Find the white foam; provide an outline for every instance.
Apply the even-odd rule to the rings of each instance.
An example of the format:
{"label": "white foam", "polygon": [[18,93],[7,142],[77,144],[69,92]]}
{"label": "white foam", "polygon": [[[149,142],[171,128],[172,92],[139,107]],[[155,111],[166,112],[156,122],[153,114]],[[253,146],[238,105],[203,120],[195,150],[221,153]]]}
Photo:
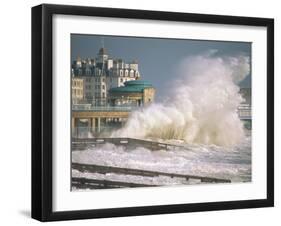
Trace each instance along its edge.
{"label": "white foam", "polygon": [[249,72],[249,58],[244,56],[228,57],[215,57],[211,54],[205,54],[188,58],[181,62],[181,69],[180,78],[175,84],[171,85],[171,89],[170,98],[164,103],[156,103],[132,113],[124,127],[119,130],[112,133],[112,137],[154,138],[183,140],[188,143],[214,144],[219,145],[230,146],[240,143],[244,135],[243,126],[237,114],[237,108],[243,99],[239,93],[239,87],[235,83],[246,77]]}
{"label": "white foam", "polygon": [[[72,151],[72,162],[87,164],[92,164],[147,170],[174,173],[213,177],[229,179],[240,182],[245,181],[251,181],[251,137],[246,137],[240,144],[233,147],[222,147],[214,145],[187,145],[181,149],[176,148],[168,151],[164,150],[156,151],[151,151],[145,148],[140,147],[133,150],[128,150],[123,146],[116,146],[112,144],[107,144],[96,147],[90,148],[84,151]],[[107,175],[106,178],[103,174],[103,179],[120,179],[119,176],[113,175]],[[132,178],[129,180],[128,175],[123,175],[125,181],[127,180],[131,182],[136,179]],[[101,178],[101,175],[91,175],[95,178]],[[79,176],[89,176],[90,174],[84,173]],[[174,183],[171,179],[168,182]]]}

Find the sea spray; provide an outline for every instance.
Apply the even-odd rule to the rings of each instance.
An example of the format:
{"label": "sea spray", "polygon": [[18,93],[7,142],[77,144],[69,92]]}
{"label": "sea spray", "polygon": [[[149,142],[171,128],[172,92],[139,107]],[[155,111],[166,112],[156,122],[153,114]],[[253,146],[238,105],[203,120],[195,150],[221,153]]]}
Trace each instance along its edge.
{"label": "sea spray", "polygon": [[245,76],[249,74],[249,58],[244,56],[228,57],[217,57],[212,54],[198,55],[200,56],[189,57],[182,61],[180,68],[180,72],[177,81],[171,88],[172,92],[169,94],[169,98],[164,103],[154,103],[142,109],[132,112],[127,122],[124,127],[112,133],[111,137],[126,137],[160,139],[172,139],[183,140],[188,143],[214,144],[224,146],[232,146],[239,143],[244,136],[243,125],[240,120],[237,113],[237,109],[239,105],[243,100],[239,92],[238,82],[242,80]]}

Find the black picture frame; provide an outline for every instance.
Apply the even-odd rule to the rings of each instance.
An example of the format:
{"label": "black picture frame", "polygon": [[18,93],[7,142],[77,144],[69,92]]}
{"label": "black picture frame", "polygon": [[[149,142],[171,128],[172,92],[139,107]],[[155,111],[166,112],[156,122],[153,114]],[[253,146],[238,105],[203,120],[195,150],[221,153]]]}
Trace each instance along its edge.
{"label": "black picture frame", "polygon": [[[274,206],[274,19],[260,18],[198,14],[136,10],[128,9],[106,8],[75,6],[57,5],[43,4],[32,8],[32,218],[43,221],[71,220],[75,219],[98,218],[129,216],[204,211],[236,209],[264,207],[269,207]],[[52,189],[52,128],[52,117],[53,105],[52,100],[53,96],[52,91],[53,84],[52,77],[52,19],[54,14],[123,18],[186,22],[205,23],[228,25],[236,25],[259,26],[267,28],[267,173],[267,198],[265,199],[217,202],[186,204],[172,204],[167,205],[101,209],[83,210],[77,210],[58,212],[53,212],[52,207],[53,198]]]}

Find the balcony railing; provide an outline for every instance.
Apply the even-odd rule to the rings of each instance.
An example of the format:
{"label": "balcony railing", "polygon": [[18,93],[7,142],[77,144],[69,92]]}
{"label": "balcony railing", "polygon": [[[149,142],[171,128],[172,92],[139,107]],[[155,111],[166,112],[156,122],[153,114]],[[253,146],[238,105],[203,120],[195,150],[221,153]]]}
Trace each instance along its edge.
{"label": "balcony railing", "polygon": [[112,132],[121,128],[122,128],[122,124],[117,124],[113,126],[103,125],[102,125],[99,127],[80,126],[72,128],[72,137],[75,138],[85,138],[98,137],[102,136],[103,137],[110,137],[110,136]]}
{"label": "balcony railing", "polygon": [[128,112],[132,111],[137,108],[134,106],[102,106],[84,105],[72,105],[72,111],[88,111],[105,112],[120,111],[124,112]]}

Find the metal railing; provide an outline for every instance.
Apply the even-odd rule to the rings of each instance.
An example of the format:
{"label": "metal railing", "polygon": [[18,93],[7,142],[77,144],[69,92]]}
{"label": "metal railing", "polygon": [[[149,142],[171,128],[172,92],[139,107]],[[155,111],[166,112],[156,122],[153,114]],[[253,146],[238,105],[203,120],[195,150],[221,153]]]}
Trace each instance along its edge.
{"label": "metal railing", "polygon": [[135,109],[136,109],[136,107],[130,106],[102,106],[84,105],[72,105],[72,111],[92,111],[107,112],[116,111],[129,112]]}
{"label": "metal railing", "polygon": [[106,126],[102,125],[99,127],[77,126],[79,127],[72,128],[72,138],[87,138],[105,136],[109,136],[113,131],[121,128],[122,124],[120,123],[113,126]]}

